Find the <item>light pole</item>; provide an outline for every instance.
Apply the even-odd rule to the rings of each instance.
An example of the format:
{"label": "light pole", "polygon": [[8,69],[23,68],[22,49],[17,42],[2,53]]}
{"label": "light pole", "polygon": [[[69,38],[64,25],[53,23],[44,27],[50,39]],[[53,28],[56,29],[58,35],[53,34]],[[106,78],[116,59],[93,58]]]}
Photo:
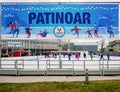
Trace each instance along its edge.
{"label": "light pole", "polygon": [[59,68],[62,69],[62,65],[61,56],[61,50],[62,44],[60,39],[59,41],[58,47],[59,55]]}
{"label": "light pole", "polygon": [[104,50],[104,39],[102,39],[101,44],[101,51],[103,54]]}
{"label": "light pole", "polygon": [[70,52],[70,40],[68,40],[68,50],[67,48],[69,54]]}
{"label": "light pole", "polygon": [[86,43],[84,41],[84,53],[86,50]]}
{"label": "light pole", "polygon": [[99,50],[99,42],[96,42],[97,46],[97,53]]}
{"label": "light pole", "polygon": [[1,18],[1,4],[0,7],[0,69],[1,67],[1,21],[2,23]]}
{"label": "light pole", "polygon": [[28,41],[28,48],[29,56],[31,54],[30,47],[30,38]]}
{"label": "light pole", "polygon": [[37,55],[37,40],[36,38],[35,44],[34,48],[35,46],[35,55]]}

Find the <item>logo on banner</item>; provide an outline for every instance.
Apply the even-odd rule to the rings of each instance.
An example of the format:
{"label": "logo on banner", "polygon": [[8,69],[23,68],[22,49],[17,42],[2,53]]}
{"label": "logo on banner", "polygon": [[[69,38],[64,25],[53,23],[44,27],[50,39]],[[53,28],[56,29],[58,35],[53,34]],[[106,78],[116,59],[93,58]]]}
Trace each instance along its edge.
{"label": "logo on banner", "polygon": [[54,28],[54,32],[53,32],[56,37],[60,38],[64,36],[65,35],[65,31],[64,27],[60,26],[58,26]]}

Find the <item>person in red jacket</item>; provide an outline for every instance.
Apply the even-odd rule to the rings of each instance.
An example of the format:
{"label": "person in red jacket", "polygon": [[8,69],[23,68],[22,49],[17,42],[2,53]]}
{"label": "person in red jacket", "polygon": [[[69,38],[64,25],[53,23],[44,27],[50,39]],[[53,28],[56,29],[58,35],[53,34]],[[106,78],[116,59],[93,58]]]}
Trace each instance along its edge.
{"label": "person in red jacket", "polygon": [[92,37],[91,30],[88,28],[89,29],[85,32],[88,33],[88,38],[91,37]]}
{"label": "person in red jacket", "polygon": [[13,34],[14,30],[15,30],[15,26],[14,22],[11,22],[9,26],[10,30],[9,34]]}
{"label": "person in red jacket", "polygon": [[27,38],[30,38],[31,34],[30,30],[33,30],[29,27],[31,26],[29,24],[25,29],[26,31],[27,36],[28,34]]}
{"label": "person in red jacket", "polygon": [[72,31],[76,31],[75,32],[74,36],[75,35],[77,34],[77,39],[79,36],[79,30],[82,30],[80,29],[76,26],[75,25],[74,29],[71,29],[71,33]]}
{"label": "person in red jacket", "polygon": [[96,23],[94,23],[94,26],[92,30],[94,31],[94,36],[97,37],[98,37],[98,27]]}

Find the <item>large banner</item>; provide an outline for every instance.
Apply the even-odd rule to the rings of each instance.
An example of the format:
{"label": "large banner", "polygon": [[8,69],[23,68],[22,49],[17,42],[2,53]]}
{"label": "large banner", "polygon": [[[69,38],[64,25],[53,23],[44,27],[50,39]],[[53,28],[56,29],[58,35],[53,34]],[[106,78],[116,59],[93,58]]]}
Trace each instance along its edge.
{"label": "large banner", "polygon": [[97,39],[102,38],[113,38],[118,36],[119,23],[118,19],[119,13],[119,4],[3,4],[1,5],[2,23],[2,38],[16,38],[27,39],[31,38],[36,39],[40,38],[40,39],[44,38],[53,39],[59,38],[62,39],[70,39],[75,38],[80,39],[89,38],[93,38]]}

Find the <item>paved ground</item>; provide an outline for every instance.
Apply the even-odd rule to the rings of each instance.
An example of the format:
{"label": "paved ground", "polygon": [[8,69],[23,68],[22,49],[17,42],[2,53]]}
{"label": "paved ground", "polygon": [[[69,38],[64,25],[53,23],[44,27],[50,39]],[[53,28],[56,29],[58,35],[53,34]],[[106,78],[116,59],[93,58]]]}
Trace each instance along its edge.
{"label": "paved ground", "polygon": [[[24,83],[39,82],[57,82],[72,81],[85,81],[85,76],[0,76],[0,83]],[[91,81],[98,80],[120,80],[120,76],[89,76],[89,80]]]}

